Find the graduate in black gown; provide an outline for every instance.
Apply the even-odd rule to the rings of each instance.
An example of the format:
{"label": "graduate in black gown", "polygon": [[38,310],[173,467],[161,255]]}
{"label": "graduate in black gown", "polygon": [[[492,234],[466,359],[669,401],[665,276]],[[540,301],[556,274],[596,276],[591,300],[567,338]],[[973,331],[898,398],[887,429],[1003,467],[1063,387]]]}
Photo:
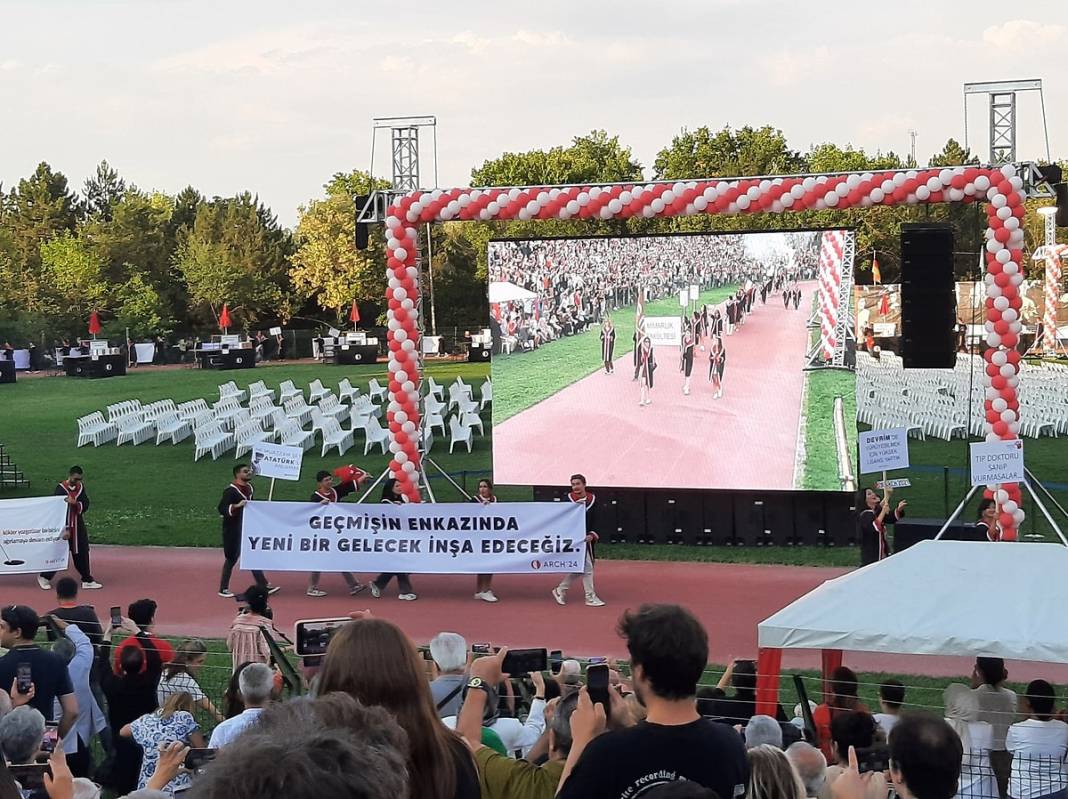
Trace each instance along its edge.
{"label": "graduate in black gown", "polygon": [[893,490],[887,487],[881,500],[874,489],[869,487],[862,490],[859,498],[856,528],[860,546],[862,566],[888,557],[892,551],[886,535],[886,525],[893,524],[904,516],[906,503],[903,499],[891,510],[890,499]]}
{"label": "graduate in black gown", "polygon": [[[321,470],[316,474],[316,488],[310,496],[309,502],[324,504],[339,502],[346,496],[355,492],[360,484],[366,481],[368,475],[361,470],[353,479],[345,480],[334,485],[333,476],[329,471]],[[308,597],[322,597],[328,595],[319,586],[321,572],[312,572],[309,576],[309,581],[306,593]],[[348,586],[350,595],[355,595],[363,591],[366,587],[355,578],[352,573],[347,571],[341,573]]]}
{"label": "graduate in black gown", "polygon": [[650,337],[646,336],[641,339],[640,347],[638,348],[640,393],[640,406],[651,405],[650,393],[653,386],[653,380],[656,367],[655,359]]}
{"label": "graduate in black gown", "polygon": [[721,338],[717,336],[712,343],[710,352],[709,375],[709,380],[713,386],[713,399],[718,398],[722,396],[722,383],[725,370],[726,354],[724,346]]}
{"label": "graduate in black gown", "polygon": [[796,286],[793,291],[793,303],[796,311],[799,307],[801,299],[801,290]]}
{"label": "graduate in black gown", "polygon": [[792,298],[792,291],[788,288],[783,290],[784,309],[788,309]]}
{"label": "graduate in black gown", "polygon": [[[409,573],[380,573],[370,584],[371,595],[378,599],[392,579],[396,578],[399,592],[398,599],[405,601],[414,601],[418,598],[412,586]],[[396,479],[391,478],[384,481],[381,499],[381,503],[401,505],[408,501],[399,489],[399,485]]]}
{"label": "graduate in black gown", "polygon": [[600,334],[602,361],[606,375],[614,373],[614,349],[616,334],[612,321],[610,317],[605,317]]}
{"label": "graduate in black gown", "polygon": [[[89,510],[89,499],[83,484],[83,469],[79,466],[72,466],[69,471],[68,478],[57,485],[53,493],[64,498],[67,503],[67,511],[64,535],[67,539],[73,563],[81,578],[83,589],[99,589],[103,586],[92,577],[90,565],[90,548],[84,514]],[[42,589],[50,589],[54,571],[40,574],[38,581]]]}
{"label": "graduate in black gown", "polygon": [[683,394],[688,396],[690,392],[690,382],[693,365],[695,341],[695,336],[693,332],[693,328],[689,325],[684,325],[680,354],[680,371],[684,373]]}

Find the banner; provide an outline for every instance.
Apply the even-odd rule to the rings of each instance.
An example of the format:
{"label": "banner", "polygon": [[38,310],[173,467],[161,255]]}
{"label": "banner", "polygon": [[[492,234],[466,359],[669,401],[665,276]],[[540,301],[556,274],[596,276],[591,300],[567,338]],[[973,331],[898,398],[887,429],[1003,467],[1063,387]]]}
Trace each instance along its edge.
{"label": "banner", "polygon": [[990,484],[1022,482],[1025,480],[1023,440],[1004,440],[1000,441],[971,443],[969,446],[971,465],[971,486],[977,486]]}
{"label": "banner", "polygon": [[682,334],[682,319],[677,316],[655,317],[646,317],[646,332],[653,346],[680,346]]}
{"label": "banner", "polygon": [[262,442],[257,442],[252,446],[250,467],[254,475],[293,481],[299,480],[303,454],[303,448]]}
{"label": "banner", "polygon": [[62,536],[66,524],[67,504],[63,497],[49,496],[43,497],[0,500],[0,574],[16,574],[61,571],[67,567],[69,544]]}
{"label": "banner", "polygon": [[242,568],[281,571],[310,571],[401,572],[426,574],[511,573],[579,573],[585,569],[585,508],[575,503],[459,503],[390,505],[328,504],[252,501],[243,509],[241,558]]}

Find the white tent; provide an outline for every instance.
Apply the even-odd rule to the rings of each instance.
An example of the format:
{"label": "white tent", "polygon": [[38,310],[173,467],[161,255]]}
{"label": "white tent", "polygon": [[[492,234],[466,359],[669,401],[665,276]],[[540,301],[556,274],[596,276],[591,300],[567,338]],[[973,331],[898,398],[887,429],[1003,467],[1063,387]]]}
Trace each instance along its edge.
{"label": "white tent", "polygon": [[1068,548],[1060,544],[923,541],[893,556],[827,582],[759,624],[758,639],[761,649],[797,648],[935,655],[980,655],[1046,662],[1068,662]]}
{"label": "white tent", "polygon": [[520,302],[538,299],[536,294],[512,283],[508,282],[490,282],[488,296],[489,302],[494,304],[519,301]]}

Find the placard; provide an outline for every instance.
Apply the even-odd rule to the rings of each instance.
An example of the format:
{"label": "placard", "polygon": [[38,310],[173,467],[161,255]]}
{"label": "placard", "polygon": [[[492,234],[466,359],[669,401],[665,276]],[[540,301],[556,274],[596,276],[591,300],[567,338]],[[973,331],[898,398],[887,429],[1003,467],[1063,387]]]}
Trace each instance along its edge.
{"label": "placard", "polygon": [[907,432],[906,428],[894,428],[890,429],[864,431],[858,432],[858,442],[860,454],[860,463],[859,472],[862,474],[908,468],[909,464]]}
{"label": "placard", "polygon": [[269,334],[273,336],[282,335],[282,328],[278,326],[269,328]]}
{"label": "placard", "polygon": [[671,316],[669,317],[646,317],[645,323],[646,327],[646,332],[653,346],[681,346],[682,324],[680,317]]}
{"label": "placard", "polygon": [[0,500],[0,574],[18,574],[63,571],[67,566],[69,550],[68,542],[62,538],[67,522],[67,504],[64,497],[48,496]]}
{"label": "placard", "polygon": [[700,287],[697,285],[689,285],[689,297],[690,301],[696,302],[698,300],[700,292]]}
{"label": "placard", "polygon": [[584,505],[573,503],[426,503],[369,505],[341,503],[251,502],[243,509],[241,559],[243,568],[277,571],[346,571],[430,574],[579,573],[584,570],[586,522]]}
{"label": "placard", "polygon": [[877,481],[875,487],[879,489],[887,489],[885,488],[896,489],[910,487],[912,482],[907,478],[897,478],[884,481]]}
{"label": "placard", "polygon": [[293,481],[299,480],[304,450],[299,447],[281,445],[263,442],[258,442],[252,446],[250,467],[254,475]]}
{"label": "placard", "polygon": [[680,307],[685,308],[688,306],[689,300],[688,292],[685,288],[679,291],[679,301]]}
{"label": "placard", "polygon": [[971,464],[971,485],[975,486],[1002,483],[1024,482],[1025,478],[1024,453],[1022,440],[971,443],[969,447]]}

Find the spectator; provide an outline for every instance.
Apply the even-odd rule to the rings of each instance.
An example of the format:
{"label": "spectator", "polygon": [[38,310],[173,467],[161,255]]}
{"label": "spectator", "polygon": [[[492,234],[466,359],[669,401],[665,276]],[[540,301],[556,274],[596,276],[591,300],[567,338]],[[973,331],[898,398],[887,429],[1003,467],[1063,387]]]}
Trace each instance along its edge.
{"label": "spectator", "polygon": [[[95,647],[100,647],[104,639],[102,625],[92,605],[80,604],[77,601],[80,582],[70,577],[61,577],[55,585],[58,606],[49,612],[49,615],[76,625],[88,637]],[[50,641],[55,640],[56,636],[54,632],[48,629],[48,637]]]}
{"label": "spectator", "polygon": [[832,748],[831,727],[834,716],[841,712],[858,712],[869,713],[868,708],[858,699],[858,680],[855,673],[847,667],[840,666],[832,672],[829,688],[831,695],[828,702],[817,706],[813,714],[819,746],[828,762],[836,762],[836,757]]}
{"label": "spectator", "polygon": [[749,785],[745,799],[805,799],[805,790],[800,778],[781,749],[766,744],[747,750],[746,755],[749,766]]}
{"label": "spectator", "polygon": [[[506,679],[501,681],[486,683],[482,687],[489,698],[484,704],[483,726],[497,735],[500,739],[506,752],[525,757],[544,732],[545,726],[545,683],[542,673],[536,672],[530,675],[535,690],[525,722],[513,717],[502,715],[497,686],[502,685],[510,688],[510,681]],[[457,725],[457,719],[454,715],[443,720],[446,726],[452,728]]]}
{"label": "spectator", "polygon": [[[408,755],[404,731],[384,708],[364,706],[349,697],[330,694],[313,701],[278,704],[265,711],[257,725],[245,733],[237,744],[225,747],[198,778],[196,792],[197,799],[264,799],[272,796],[293,799],[412,799],[441,794],[420,794],[409,789]],[[431,714],[426,722],[440,727]],[[425,698],[429,709],[429,693]]]}
{"label": "spectator", "polygon": [[[580,694],[579,706],[572,718],[573,745],[566,765],[559,796],[563,799],[613,799],[672,780],[686,779],[714,789],[721,797],[737,797],[749,782],[743,740],[730,727],[701,718],[696,709],[696,688],[708,660],[708,642],[705,630],[690,612],[676,605],[643,605],[636,611],[623,613],[618,629],[629,649],[634,691],[647,710],[646,721],[596,737],[604,729],[606,718],[600,707],[594,708],[585,691]],[[622,703],[612,702],[612,722],[621,721]]]}
{"label": "spectator", "polygon": [[[962,755],[961,740],[945,721],[927,713],[910,713],[899,720],[890,736],[890,774],[898,796],[902,799],[951,799],[956,795]],[[855,794],[845,797],[836,792],[835,799],[859,799]]]}
{"label": "spectator", "polygon": [[898,720],[905,697],[905,688],[899,681],[891,679],[879,685],[879,699],[881,712],[874,715],[874,719],[887,737]]}
{"label": "spectator", "polygon": [[[756,664],[753,660],[733,659],[718,682],[716,688],[706,694],[707,698],[701,702],[703,715],[715,717],[727,723],[745,725],[756,712],[756,691],[757,675]],[[778,721],[786,721],[786,716],[780,704],[776,706],[776,717]],[[734,694],[728,697],[725,692],[728,685],[734,689]]]}
{"label": "spectator", "polygon": [[798,741],[788,747],[785,751],[787,758],[801,779],[807,799],[814,799],[819,796],[826,780],[827,763],[823,755],[815,746],[803,741]]}
{"label": "spectator", "polygon": [[421,799],[479,799],[478,776],[471,755],[461,738],[440,723],[425,675],[423,660],[413,645],[396,625],[380,619],[364,618],[341,628],[331,639],[319,678],[319,692],[325,694],[335,691],[345,692],[365,705],[381,706],[392,713],[408,736],[410,749],[408,767],[412,796]]}
{"label": "spectator", "polygon": [[468,663],[468,655],[467,644],[464,638],[458,634],[450,632],[441,632],[430,641],[429,650],[433,661],[437,667],[439,674],[430,684],[431,693],[440,718],[458,715],[463,699],[463,690],[466,684],[466,671]]}
{"label": "spectator", "polygon": [[141,648],[145,653],[143,670],[159,678],[162,674],[163,666],[173,661],[175,656],[173,648],[168,642],[153,635],[151,631],[155,621],[157,603],[150,599],[139,599],[128,606],[128,617],[137,625],[139,632],[120,643],[115,652],[113,669],[116,674],[120,673],[120,663],[123,650],[131,646]]}
{"label": "spectator", "polygon": [[[143,789],[156,769],[162,747],[173,742],[178,742],[200,748],[204,748],[204,739],[192,714],[194,705],[191,697],[188,693],[171,694],[161,709],[140,717],[120,730],[120,736],[130,738],[142,748],[142,764],[137,788]],[[190,773],[181,771],[167,786],[166,791],[170,793],[188,788],[190,784]]]}
{"label": "spectator", "polygon": [[[575,693],[554,703],[549,724],[547,746],[548,759],[541,767],[525,760],[515,760],[500,754],[481,744],[482,723],[485,707],[490,703],[490,692],[472,687],[459,717],[458,728],[474,752],[483,788],[483,799],[551,799],[555,796],[572,743],[571,719],[579,699]],[[495,686],[502,679],[501,666],[504,652],[476,660],[471,667],[471,686]]]}
{"label": "spectator", "polygon": [[[846,712],[836,714],[831,725],[832,749],[835,754],[835,765],[827,766],[824,787],[820,795],[821,799],[832,799],[833,785],[843,772],[849,769],[849,753],[851,749],[857,751],[870,748],[875,744],[876,724],[873,717],[869,714],[861,712]],[[887,795],[887,785],[883,773],[875,773],[867,781],[865,799],[884,799]]]}
{"label": "spectator", "polygon": [[1015,721],[1018,702],[1015,692],[1003,687],[1008,675],[1002,658],[978,657],[973,671],[972,688],[978,710],[976,721],[989,723],[991,727],[990,763],[997,781],[1000,795],[1006,797],[1012,757],[1006,749],[1006,736],[1010,725]]}
{"label": "spectator", "polygon": [[186,639],[180,643],[173,660],[165,666],[157,691],[159,704],[164,705],[169,696],[180,693],[188,693],[192,698],[195,707],[207,713],[216,721],[222,721],[224,718],[203,691],[196,679],[196,674],[203,666],[206,660],[207,648],[203,641],[196,639]]}
{"label": "spectator", "polygon": [[63,620],[53,616],[53,623],[65,637],[54,643],[53,651],[66,661],[79,712],[76,722],[70,731],[62,740],[67,765],[75,777],[87,777],[91,771],[92,759],[90,745],[94,737],[107,727],[107,720],[94,695],[90,683],[90,674],[95,658],[95,650],[88,636],[75,624],[69,624]]}
{"label": "spectator", "polygon": [[[0,687],[10,690],[13,702],[18,704],[17,677],[19,665],[29,665],[32,683],[28,704],[38,710],[45,719],[52,722],[58,718],[59,736],[64,739],[73,727],[80,711],[66,663],[59,656],[38,646],[34,642],[40,623],[38,615],[32,608],[22,605],[9,605],[0,610],[0,644],[9,651],[0,659]],[[60,711],[56,712],[57,700]]]}
{"label": "spectator", "polygon": [[227,638],[227,647],[232,654],[233,668],[236,670],[240,663],[253,662],[269,664],[271,660],[271,652],[263,636],[264,630],[275,639],[288,643],[284,635],[274,627],[273,614],[268,602],[269,588],[255,583],[245,591],[245,605],[231,624],[230,632]]}
{"label": "spectator", "polygon": [[[102,685],[107,701],[109,727],[114,732],[119,731],[140,717],[152,713],[158,708],[157,689],[158,678],[144,670],[145,652],[141,647],[130,646],[122,651],[119,676],[109,670],[102,675]],[[142,750],[135,742],[118,734],[113,738],[114,754],[109,771],[102,782],[117,795],[121,796],[131,792],[137,788],[142,762]]]}
{"label": "spectator", "polygon": [[212,733],[209,744],[210,748],[220,748],[228,744],[249,727],[255,723],[270,700],[274,686],[274,672],[266,664],[252,663],[242,670],[239,680],[239,690],[245,708],[241,714],[220,723]]}
{"label": "spectator", "polygon": [[766,715],[754,715],[749,721],[744,730],[745,745],[746,749],[752,749],[759,746],[769,745],[781,750],[783,743],[783,732],[778,721]]}
{"label": "spectator", "polygon": [[1027,719],[1011,725],[1006,737],[1006,749],[1013,756],[1008,792],[1011,799],[1037,799],[1041,797],[1057,797],[1061,799],[1068,794],[1068,780],[1065,773],[1064,764],[1068,751],[1068,724],[1053,718],[1055,699],[1054,688],[1046,680],[1033,680],[1027,687],[1026,694],[1021,697],[1021,708]]}
{"label": "spectator", "polygon": [[661,784],[642,796],[645,799],[680,799],[719,799],[718,794],[713,790],[685,780]]}
{"label": "spectator", "polygon": [[9,764],[29,764],[34,762],[41,748],[46,726],[45,718],[38,710],[31,706],[21,706],[15,708],[0,720],[0,746],[5,762]]}
{"label": "spectator", "polygon": [[223,700],[223,714],[226,719],[230,719],[235,717],[243,712],[245,708],[240,692],[240,675],[251,663],[247,661],[239,665],[233,672],[224,693]]}

